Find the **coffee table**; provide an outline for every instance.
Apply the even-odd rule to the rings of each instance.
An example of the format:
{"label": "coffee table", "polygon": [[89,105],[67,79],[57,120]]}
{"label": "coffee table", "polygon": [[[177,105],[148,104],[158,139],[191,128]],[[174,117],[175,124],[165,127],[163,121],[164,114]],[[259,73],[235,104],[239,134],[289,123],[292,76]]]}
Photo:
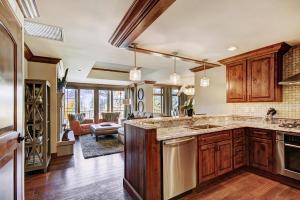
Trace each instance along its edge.
{"label": "coffee table", "polygon": [[115,123],[105,122],[106,123],[94,124],[90,126],[91,130],[91,134],[93,135],[94,134],[96,138],[96,141],[98,141],[98,136],[103,135],[107,135],[116,134],[118,133],[117,129],[121,127],[121,125]]}

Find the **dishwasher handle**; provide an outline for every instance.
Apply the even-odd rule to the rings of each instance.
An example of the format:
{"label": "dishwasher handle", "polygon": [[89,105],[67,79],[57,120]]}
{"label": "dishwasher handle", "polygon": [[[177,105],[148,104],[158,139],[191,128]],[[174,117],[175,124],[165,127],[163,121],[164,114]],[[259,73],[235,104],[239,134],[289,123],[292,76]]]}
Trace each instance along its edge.
{"label": "dishwasher handle", "polygon": [[195,137],[190,137],[188,138],[181,139],[177,139],[166,141],[165,140],[164,145],[168,145],[173,146],[178,145],[180,144],[189,142],[195,139]]}

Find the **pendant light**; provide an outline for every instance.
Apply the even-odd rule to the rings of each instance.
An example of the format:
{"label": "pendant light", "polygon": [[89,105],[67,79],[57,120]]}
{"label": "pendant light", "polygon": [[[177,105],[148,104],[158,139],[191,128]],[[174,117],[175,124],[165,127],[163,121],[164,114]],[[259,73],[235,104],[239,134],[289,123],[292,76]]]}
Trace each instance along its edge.
{"label": "pendant light", "polygon": [[204,75],[200,80],[200,86],[203,87],[208,87],[210,82],[208,81],[210,81],[208,77],[206,75],[206,65],[205,67],[206,63],[206,60],[203,60],[204,70]]}
{"label": "pendant light", "polygon": [[138,69],[136,63],[136,48],[137,44],[134,43],[133,45],[134,47],[134,69],[132,70],[130,70],[129,77],[130,80],[136,82],[141,81],[141,70]]}
{"label": "pendant light", "polygon": [[174,62],[174,69],[173,67],[174,70],[172,74],[170,76],[170,81],[174,84],[178,84],[180,80],[180,76],[176,73],[176,59],[177,61],[176,57],[177,53],[174,53],[174,58],[173,56]]}

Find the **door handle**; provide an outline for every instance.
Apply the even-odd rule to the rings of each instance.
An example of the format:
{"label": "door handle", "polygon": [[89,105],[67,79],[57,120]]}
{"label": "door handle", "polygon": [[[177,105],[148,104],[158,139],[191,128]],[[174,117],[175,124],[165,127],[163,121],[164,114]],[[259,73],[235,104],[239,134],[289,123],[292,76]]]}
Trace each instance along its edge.
{"label": "door handle", "polygon": [[19,144],[20,143],[26,138],[22,136],[21,136],[20,132],[18,135],[18,136],[17,140]]}

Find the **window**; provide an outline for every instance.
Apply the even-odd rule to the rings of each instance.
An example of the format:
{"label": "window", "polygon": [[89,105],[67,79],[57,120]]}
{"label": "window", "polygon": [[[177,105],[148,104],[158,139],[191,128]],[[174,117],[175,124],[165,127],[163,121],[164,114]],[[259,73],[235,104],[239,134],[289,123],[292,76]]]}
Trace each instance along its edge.
{"label": "window", "polygon": [[124,116],[124,108],[123,101],[125,98],[125,92],[123,91],[112,91],[113,96],[112,100],[113,99],[112,107],[113,107],[112,111],[115,112],[120,112],[120,115],[121,117]]}
{"label": "window", "polygon": [[91,119],[95,118],[94,117],[94,90],[88,89],[80,89],[80,113],[85,113],[85,117]]}
{"label": "window", "polygon": [[162,88],[154,88],[153,91],[153,113],[162,113],[163,109],[163,92]]}
{"label": "window", "polygon": [[179,89],[174,89],[173,87],[172,92],[172,111],[171,109],[172,116],[178,116],[179,114],[179,97],[177,96],[178,90]]}
{"label": "window", "polygon": [[66,89],[65,92],[64,110],[64,119],[67,120],[68,120],[68,114],[73,114],[77,113],[77,95],[77,90],[75,89]]}
{"label": "window", "polygon": [[99,115],[100,117],[98,118],[101,118],[101,113],[104,112],[108,112],[110,111],[109,107],[110,91],[108,90],[99,90]]}

